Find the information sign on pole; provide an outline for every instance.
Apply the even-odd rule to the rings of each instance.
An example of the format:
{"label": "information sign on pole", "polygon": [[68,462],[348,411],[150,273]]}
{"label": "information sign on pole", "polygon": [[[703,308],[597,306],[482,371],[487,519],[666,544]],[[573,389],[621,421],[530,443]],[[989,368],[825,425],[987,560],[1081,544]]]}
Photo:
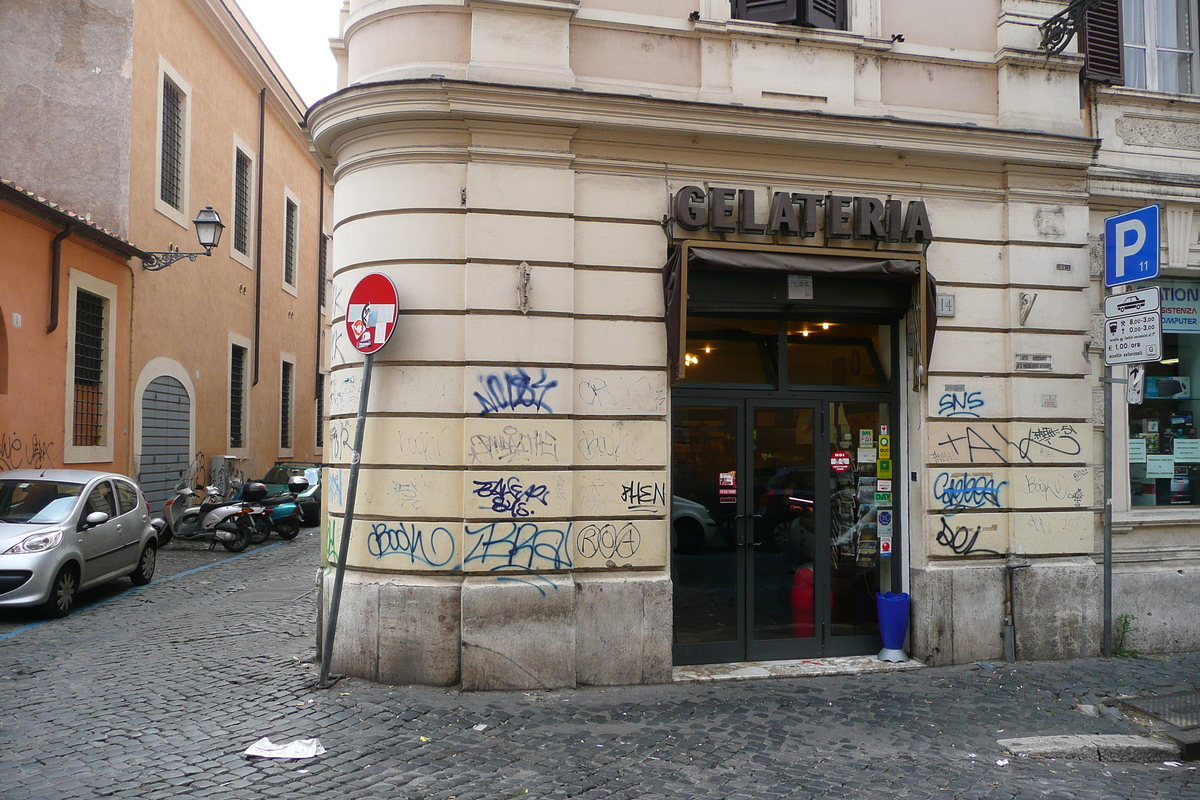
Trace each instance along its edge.
{"label": "information sign on pole", "polygon": [[1105,320],[1104,325],[1105,348],[1104,361],[1106,365],[1135,364],[1157,361],[1162,358],[1161,331],[1161,299],[1159,286],[1142,290],[1107,296],[1104,301]]}
{"label": "information sign on pole", "polygon": [[1150,280],[1159,275],[1160,228],[1160,213],[1157,204],[1144,208],[1107,218],[1105,222],[1105,287],[1111,287]]}

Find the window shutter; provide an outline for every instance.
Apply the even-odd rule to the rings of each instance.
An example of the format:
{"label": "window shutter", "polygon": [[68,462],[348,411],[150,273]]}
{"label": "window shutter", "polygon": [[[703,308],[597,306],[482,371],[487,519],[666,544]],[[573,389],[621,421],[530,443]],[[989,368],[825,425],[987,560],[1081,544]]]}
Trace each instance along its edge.
{"label": "window shutter", "polygon": [[1080,36],[1080,47],[1085,57],[1083,77],[1088,80],[1104,82],[1113,85],[1124,85],[1123,64],[1123,35],[1120,0],[1103,0],[1097,8],[1086,12]]}
{"label": "window shutter", "polygon": [[839,0],[802,0],[802,7],[803,15],[800,22],[811,27],[840,30],[846,27],[841,14],[843,3]]}
{"label": "window shutter", "polygon": [[734,0],[733,14],[736,19],[778,23],[796,24],[798,16],[798,3],[805,0]]}

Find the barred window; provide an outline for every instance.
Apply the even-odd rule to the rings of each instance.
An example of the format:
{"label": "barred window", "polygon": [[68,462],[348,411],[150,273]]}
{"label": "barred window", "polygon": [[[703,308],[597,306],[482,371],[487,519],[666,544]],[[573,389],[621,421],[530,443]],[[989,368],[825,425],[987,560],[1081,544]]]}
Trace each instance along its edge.
{"label": "barred window", "polygon": [[846,0],[732,0],[731,7],[733,19],[789,24],[808,27],[846,30],[847,26]]}
{"label": "barred window", "polygon": [[76,296],[74,383],[73,435],[72,440],[75,446],[99,446],[103,444],[105,416],[103,389],[105,353],[105,298],[78,288]]}
{"label": "barred window", "polygon": [[325,374],[319,374],[317,384],[316,409],[316,431],[315,442],[317,448],[322,448],[324,444],[323,425],[325,413],[325,403],[324,399],[325,391]]}
{"label": "barred window", "polygon": [[250,226],[251,177],[251,158],[238,148],[235,158],[235,175],[233,219],[233,243],[235,251],[245,254],[249,254]]}
{"label": "barred window", "polygon": [[291,286],[296,286],[296,265],[298,206],[288,198],[286,202],[285,217],[284,267],[284,282]]}
{"label": "barred window", "polygon": [[319,273],[318,278],[319,308],[323,310],[325,308],[326,300],[327,265],[329,237],[323,234],[321,238],[318,265],[318,269]]}
{"label": "barred window", "polygon": [[163,77],[160,188],[160,199],[176,210],[182,209],[183,157],[184,135],[184,95],[176,85],[165,76]]}
{"label": "barred window", "polygon": [[280,449],[292,449],[292,437],[291,422],[292,412],[293,364],[284,360],[282,364],[280,389]]}
{"label": "barred window", "polygon": [[230,437],[229,446],[233,448],[242,448],[246,446],[244,431],[245,405],[245,373],[247,349],[238,345],[232,345],[230,366],[229,425]]}

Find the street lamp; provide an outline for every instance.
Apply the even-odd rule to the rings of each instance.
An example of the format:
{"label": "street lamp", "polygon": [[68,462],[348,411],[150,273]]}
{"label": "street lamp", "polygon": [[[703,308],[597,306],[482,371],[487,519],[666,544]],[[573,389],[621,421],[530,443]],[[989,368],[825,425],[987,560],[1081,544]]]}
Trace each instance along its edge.
{"label": "street lamp", "polygon": [[200,245],[205,248],[204,252],[148,252],[149,258],[142,261],[143,270],[154,271],[161,270],[186,257],[194,262],[199,255],[211,256],[211,252],[219,243],[224,226],[219,215],[209,204],[198,213],[193,222]]}

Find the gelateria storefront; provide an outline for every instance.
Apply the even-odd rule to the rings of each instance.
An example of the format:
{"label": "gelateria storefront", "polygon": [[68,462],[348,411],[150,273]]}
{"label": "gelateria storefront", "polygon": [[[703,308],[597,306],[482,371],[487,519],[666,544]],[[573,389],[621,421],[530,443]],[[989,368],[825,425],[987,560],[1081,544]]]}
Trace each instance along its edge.
{"label": "gelateria storefront", "polygon": [[931,304],[935,284],[925,269],[924,249],[932,235],[923,203],[776,193],[766,218],[755,219],[752,191],[687,186],[674,195],[672,251],[665,271],[669,361],[674,371],[671,410],[673,657],[677,665],[875,653],[880,649],[876,593],[904,590],[907,434],[906,399],[919,386],[933,340]]}

